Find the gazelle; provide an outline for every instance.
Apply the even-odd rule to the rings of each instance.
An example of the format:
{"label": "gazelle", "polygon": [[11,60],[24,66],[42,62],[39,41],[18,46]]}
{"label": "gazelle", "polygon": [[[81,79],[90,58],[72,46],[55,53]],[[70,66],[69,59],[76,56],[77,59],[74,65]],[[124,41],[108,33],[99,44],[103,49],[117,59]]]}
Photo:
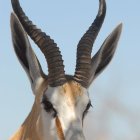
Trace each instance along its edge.
{"label": "gazelle", "polygon": [[[87,31],[83,36],[79,42],[77,48],[77,57],[75,73],[74,75],[66,75],[64,70],[64,66],[61,53],[56,43],[47,35],[35,26],[28,18],[25,14],[20,5],[18,0],[12,0],[12,4],[14,12],[11,15],[11,28],[13,44],[15,52],[20,62],[27,74],[29,78],[31,84],[32,90],[35,96],[35,101],[32,109],[29,115],[16,133],[10,140],[85,140],[85,137],[83,133],[83,124],[84,118],[87,112],[91,105],[91,102],[89,98],[88,89],[94,80],[104,69],[108,65],[112,58],[116,49],[117,45],[121,32],[122,28],[122,24],[119,24],[107,38],[106,38],[98,52],[92,57],[91,56],[92,47],[104,20],[105,15],[106,11],[106,5],[105,0],[99,0],[99,10],[95,20]],[[28,40],[27,33],[37,45],[40,49],[44,55],[46,59],[48,67],[48,75],[45,75],[41,68],[41,66]]]}

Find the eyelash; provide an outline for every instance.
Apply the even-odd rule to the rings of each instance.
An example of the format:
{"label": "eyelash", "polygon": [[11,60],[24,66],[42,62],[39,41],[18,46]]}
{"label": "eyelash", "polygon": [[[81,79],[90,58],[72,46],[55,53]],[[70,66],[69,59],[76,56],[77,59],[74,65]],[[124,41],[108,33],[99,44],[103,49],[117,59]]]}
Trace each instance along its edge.
{"label": "eyelash", "polygon": [[86,107],[85,111],[83,113],[83,120],[84,118],[88,112],[91,106],[92,107],[93,107],[91,103],[91,102],[90,100]]}

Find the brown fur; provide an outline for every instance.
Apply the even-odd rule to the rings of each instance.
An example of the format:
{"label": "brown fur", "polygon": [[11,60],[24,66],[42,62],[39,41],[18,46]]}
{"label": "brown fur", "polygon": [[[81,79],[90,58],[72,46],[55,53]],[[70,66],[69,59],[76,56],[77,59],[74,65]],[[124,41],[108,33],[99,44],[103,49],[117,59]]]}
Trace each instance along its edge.
{"label": "brown fur", "polygon": [[77,96],[81,96],[82,94],[81,89],[81,85],[74,81],[70,81],[68,82],[62,86],[62,87],[64,91],[64,93],[63,91],[64,95],[68,101],[69,104],[70,102],[70,105],[74,105],[76,101],[77,97]]}
{"label": "brown fur", "polygon": [[44,81],[40,86],[37,90],[36,88],[37,93],[36,94],[35,101],[33,105],[32,109],[30,113],[20,128],[10,140],[42,140],[39,136],[39,134],[42,134],[42,126],[43,125],[39,124],[40,130],[39,128],[39,133],[36,127],[37,122],[40,111],[40,104],[43,93],[43,92],[46,88],[47,84],[47,81],[44,80]]}
{"label": "brown fur", "polygon": [[38,134],[36,131],[36,125],[35,127],[38,118],[39,110],[37,106],[35,105],[37,104],[34,104],[32,110],[27,118],[20,128],[16,133],[11,139],[12,140],[41,140],[37,134]]}
{"label": "brown fur", "polygon": [[[46,89],[48,83],[44,79],[44,81],[39,87],[36,91],[37,91],[34,104],[30,113],[20,128],[10,140],[41,140],[43,139],[39,136],[42,136],[43,129],[42,128],[42,124],[38,123],[39,128],[38,130],[36,126],[38,118],[40,111],[40,104],[43,94]],[[64,99],[68,100],[69,104],[72,106],[74,105],[77,97],[78,96],[82,95],[81,88],[80,84],[69,79],[69,81],[62,86],[63,93],[66,98]],[[60,140],[65,140],[63,132],[59,118],[56,118],[56,124],[58,136],[60,137]]]}
{"label": "brown fur", "polygon": [[63,130],[61,124],[61,123],[58,117],[56,117],[56,121],[55,119],[56,125],[57,133],[60,140],[65,140]]}

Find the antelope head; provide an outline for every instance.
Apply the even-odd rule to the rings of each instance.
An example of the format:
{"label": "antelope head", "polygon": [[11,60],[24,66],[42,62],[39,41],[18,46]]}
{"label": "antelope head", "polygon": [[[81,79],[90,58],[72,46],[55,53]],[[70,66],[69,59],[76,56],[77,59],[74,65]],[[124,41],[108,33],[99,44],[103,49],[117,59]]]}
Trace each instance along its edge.
{"label": "antelope head", "polygon": [[[117,45],[121,33],[122,25],[123,24],[119,24],[105,40],[102,45],[98,52],[92,57],[91,56],[92,47],[104,20],[105,15],[106,11],[106,5],[105,0],[99,0],[99,8],[97,16],[92,24],[83,36],[79,42],[77,46],[77,57],[75,73],[74,75],[66,75],[65,73],[64,66],[61,53],[56,43],[46,34],[36,27],[32,22],[25,14],[20,5],[18,0],[12,0],[12,6],[14,11],[11,15],[11,27],[13,44],[15,52],[20,62],[27,74],[29,78],[33,92],[35,96],[35,102],[32,110],[29,116],[23,124],[22,127],[26,126],[24,133],[21,137],[22,140],[26,139],[31,140],[85,140],[85,137],[83,133],[83,124],[84,118],[87,112],[91,105],[91,102],[89,98],[88,91],[89,86],[91,85],[93,81],[104,69],[108,65],[112,58],[116,49]],[[45,75],[37,58],[30,44],[27,35],[29,35],[33,41],[37,44],[41,51],[44,55],[47,63],[48,71],[48,75]]]}

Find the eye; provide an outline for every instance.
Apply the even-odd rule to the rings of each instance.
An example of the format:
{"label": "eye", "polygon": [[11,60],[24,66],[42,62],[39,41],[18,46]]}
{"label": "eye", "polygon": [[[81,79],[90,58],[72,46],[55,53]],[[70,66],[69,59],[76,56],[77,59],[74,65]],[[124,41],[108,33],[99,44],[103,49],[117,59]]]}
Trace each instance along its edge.
{"label": "eye", "polygon": [[85,111],[83,113],[83,119],[85,117],[88,112],[90,108],[91,107],[92,107],[91,101],[90,100],[86,107]]}
{"label": "eye", "polygon": [[47,112],[51,112],[53,108],[53,106],[50,102],[45,100],[45,101],[42,102],[44,106],[44,108],[46,111]]}
{"label": "eye", "polygon": [[47,100],[48,99],[44,96],[42,100],[42,103],[46,112],[48,113],[52,113],[53,117],[56,117],[57,116],[57,112],[54,108],[51,102]]}

